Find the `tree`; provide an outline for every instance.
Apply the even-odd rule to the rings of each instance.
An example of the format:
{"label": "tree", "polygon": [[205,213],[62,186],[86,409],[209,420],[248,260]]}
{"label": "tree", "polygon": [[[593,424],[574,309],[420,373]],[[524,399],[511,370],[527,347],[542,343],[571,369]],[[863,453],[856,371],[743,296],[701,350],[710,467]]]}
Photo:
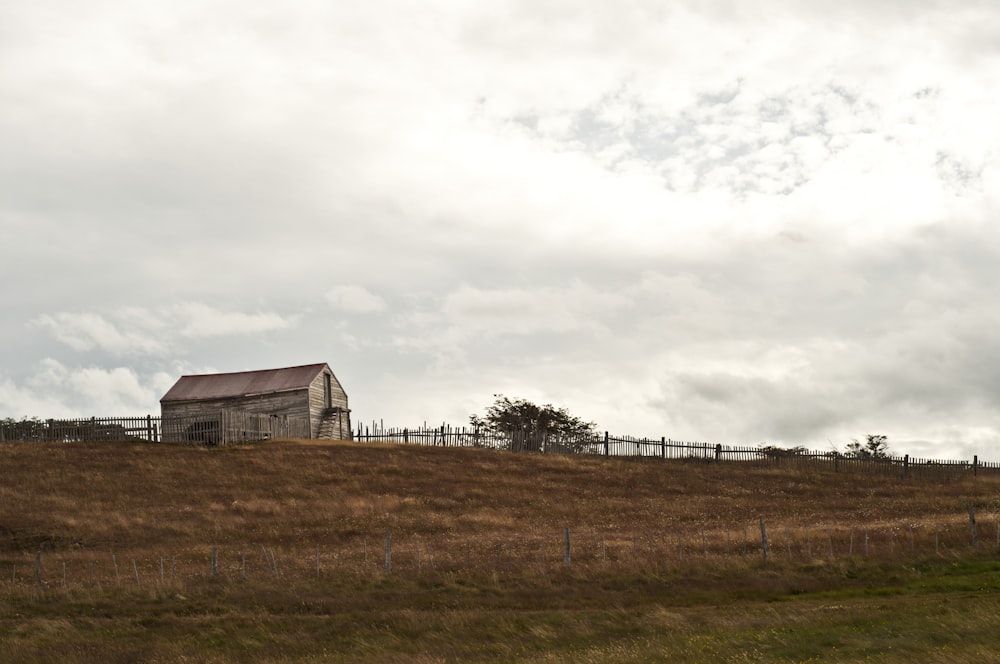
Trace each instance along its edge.
{"label": "tree", "polygon": [[571,414],[564,408],[558,408],[550,404],[540,406],[524,399],[512,400],[502,394],[498,394],[483,416],[470,415],[470,423],[479,430],[502,436],[509,449],[517,451],[544,451],[565,447],[574,452],[582,451],[594,442],[596,425]]}
{"label": "tree", "polygon": [[861,443],[856,438],[846,445],[846,449],[845,456],[854,458],[873,459],[888,458],[888,450],[887,435],[867,434],[865,442]]}

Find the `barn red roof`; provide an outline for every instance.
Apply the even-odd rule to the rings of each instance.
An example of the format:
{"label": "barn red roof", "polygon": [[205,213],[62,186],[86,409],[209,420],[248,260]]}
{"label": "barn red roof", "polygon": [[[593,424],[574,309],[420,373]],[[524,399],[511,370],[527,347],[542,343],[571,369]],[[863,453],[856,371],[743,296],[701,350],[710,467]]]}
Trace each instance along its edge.
{"label": "barn red roof", "polygon": [[294,367],[275,369],[230,373],[191,375],[182,376],[162,398],[160,402],[175,401],[183,401],[235,397],[295,390],[308,388],[312,381],[327,365],[322,363]]}

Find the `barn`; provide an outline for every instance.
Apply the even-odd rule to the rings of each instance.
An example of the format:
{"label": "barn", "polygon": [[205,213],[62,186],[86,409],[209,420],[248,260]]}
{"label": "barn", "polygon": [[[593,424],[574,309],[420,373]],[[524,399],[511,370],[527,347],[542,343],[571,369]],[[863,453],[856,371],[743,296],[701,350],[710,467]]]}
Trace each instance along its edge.
{"label": "barn", "polygon": [[183,375],[160,400],[164,440],[170,440],[217,444],[231,441],[277,437],[298,437],[332,439],[351,439],[351,425],[347,394],[327,363],[320,363],[293,367],[231,373]]}

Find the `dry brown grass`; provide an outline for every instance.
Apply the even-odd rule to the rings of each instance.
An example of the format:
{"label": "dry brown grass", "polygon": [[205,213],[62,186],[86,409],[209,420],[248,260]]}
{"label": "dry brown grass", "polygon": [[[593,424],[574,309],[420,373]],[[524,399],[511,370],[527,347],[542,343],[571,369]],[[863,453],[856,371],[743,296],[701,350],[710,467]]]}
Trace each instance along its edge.
{"label": "dry brown grass", "polygon": [[[1000,478],[967,476],[941,482],[750,468],[738,465],[508,454],[484,450],[284,441],[243,447],[206,449],[140,444],[0,444],[0,661],[566,661],[822,661],[823,648],[836,647],[841,661],[863,661],[889,647],[901,652],[892,662],[909,661],[907,646],[928,653],[940,646],[953,660],[928,655],[927,661],[981,661],[1000,652],[989,644],[996,625],[1000,568],[983,554],[994,551]],[[977,509],[982,551],[972,553],[966,507]],[[759,523],[765,519],[772,551],[768,564],[761,562]],[[393,573],[383,573],[385,534],[392,533]],[[572,536],[572,565],[562,565],[563,528]],[[211,549],[219,550],[218,579],[209,578]],[[41,551],[42,588],[35,581],[35,563]],[[936,599],[938,592],[954,603],[950,609]]]}
{"label": "dry brown grass", "polygon": [[517,565],[562,562],[563,528],[571,528],[574,561],[656,561],[738,554],[759,549],[759,518],[766,521],[772,556],[817,559],[847,555],[901,554],[911,550],[955,550],[969,545],[966,505],[977,506],[981,541],[994,543],[1000,481],[995,477],[967,477],[938,482],[857,475],[746,468],[738,465],[509,454],[484,450],[286,441],[243,447],[208,449],[140,444],[4,444],[0,451],[5,480],[0,487],[0,553],[18,561],[39,549],[71,560],[112,553],[158,563],[160,556],[202,559],[211,547],[219,547],[227,556],[260,554],[261,547],[295,553],[304,567],[318,546],[323,567],[360,568],[380,564],[385,534],[392,532],[397,565]]}

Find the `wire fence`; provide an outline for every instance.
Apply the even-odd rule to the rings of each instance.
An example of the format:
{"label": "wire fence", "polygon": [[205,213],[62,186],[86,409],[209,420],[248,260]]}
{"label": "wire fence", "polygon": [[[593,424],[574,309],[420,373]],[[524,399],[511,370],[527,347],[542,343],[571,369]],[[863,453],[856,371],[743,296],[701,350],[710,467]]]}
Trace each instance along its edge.
{"label": "wire fence", "polygon": [[720,568],[737,561],[804,562],[861,559],[888,561],[951,558],[1000,552],[1000,521],[976,523],[970,510],[969,521],[963,515],[927,523],[810,525],[772,524],[762,519],[721,528],[708,526],[637,532],[618,532],[599,529],[567,527],[544,533],[511,533],[504,536],[452,533],[446,538],[430,538],[403,532],[369,533],[334,542],[274,545],[245,543],[153,555],[148,552],[81,550],[51,551],[38,549],[0,554],[0,593],[86,589],[181,587],[217,580],[223,582],[266,581],[290,582],[369,574],[395,574],[413,576],[437,572],[456,573],[499,570],[514,573],[546,573],[562,568],[667,569],[686,564],[702,564]]}
{"label": "wire fence", "polygon": [[362,424],[354,434],[354,440],[361,442],[385,442],[446,447],[472,447],[521,452],[532,452],[552,454],[574,454],[623,458],[643,458],[713,463],[738,463],[749,466],[796,469],[808,471],[846,472],[895,476],[907,478],[941,478],[983,473],[1000,473],[1000,462],[983,462],[975,455],[971,461],[915,458],[908,455],[867,456],[809,450],[801,448],[786,449],[769,446],[737,446],[673,440],[666,437],[650,438],[611,435],[607,432],[587,438],[564,438],[556,436],[530,435],[520,431],[500,432],[472,427],[456,427],[444,424],[438,427],[421,426],[412,428],[387,427],[381,422],[373,422],[370,426]]}
{"label": "wire fence", "polygon": [[[674,440],[666,437],[655,438],[611,435],[607,432],[586,438],[534,434],[522,431],[500,432],[473,427],[460,427],[443,424],[438,427],[386,427],[382,421],[373,421],[371,425],[360,425],[352,437],[359,442],[385,442],[431,446],[480,448],[548,454],[572,454],[621,458],[642,458],[713,463],[737,463],[749,466],[797,469],[807,471],[848,472],[909,478],[942,478],[984,473],[1000,473],[1000,462],[985,462],[974,456],[972,460],[932,459],[890,455],[882,456],[856,455],[799,448],[786,449],[769,446],[738,446]],[[95,417],[79,419],[0,419],[0,441],[79,442],[106,441],[134,441],[216,445],[284,438],[311,438],[309,419],[263,414],[229,409],[195,416],[165,418],[149,415],[133,417]]]}

